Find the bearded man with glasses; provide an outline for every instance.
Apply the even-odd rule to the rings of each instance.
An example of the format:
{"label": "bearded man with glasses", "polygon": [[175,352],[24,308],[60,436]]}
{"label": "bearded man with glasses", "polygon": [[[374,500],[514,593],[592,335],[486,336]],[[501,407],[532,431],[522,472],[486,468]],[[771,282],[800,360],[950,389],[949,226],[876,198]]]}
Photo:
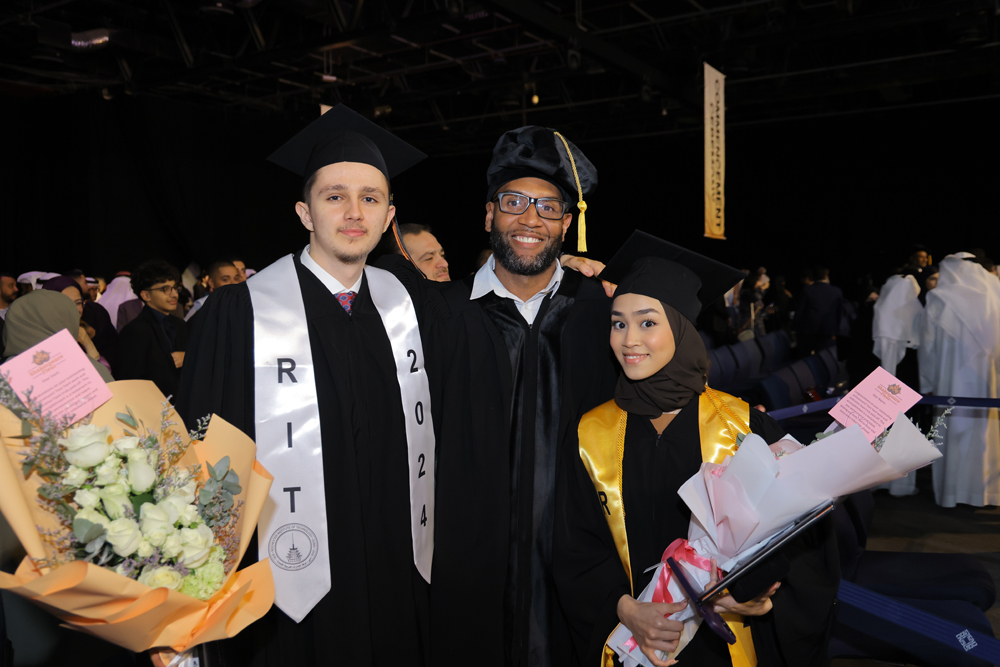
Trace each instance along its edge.
{"label": "bearded man with glasses", "polygon": [[[578,239],[584,236],[585,199],[597,185],[597,170],[574,144],[551,128],[528,126],[505,133],[498,141],[486,174],[485,228],[494,255],[473,276],[443,284],[417,278],[412,287],[427,291],[422,339],[428,359],[438,447],[435,542],[431,592],[431,664],[437,667],[473,665],[480,667],[546,667],[569,664],[572,648],[566,614],[555,596],[551,567],[556,470],[577,455],[558,446],[584,413],[608,399],[617,375],[607,344],[610,301],[599,281],[589,277],[594,269],[575,263],[579,271],[564,271],[559,259],[565,235],[576,217]],[[403,281],[408,267],[398,255],[380,259]],[[476,613],[463,613],[472,604]]]}
{"label": "bearded man with glasses", "polygon": [[177,305],[179,295],[180,275],[176,268],[162,260],[154,259],[141,264],[131,275],[132,288],[142,301],[144,305],[139,315],[122,329],[119,335],[118,361],[113,371],[117,380],[142,379],[153,381],[165,396],[174,396],[175,403],[188,339],[189,326],[185,321],[173,315]]}

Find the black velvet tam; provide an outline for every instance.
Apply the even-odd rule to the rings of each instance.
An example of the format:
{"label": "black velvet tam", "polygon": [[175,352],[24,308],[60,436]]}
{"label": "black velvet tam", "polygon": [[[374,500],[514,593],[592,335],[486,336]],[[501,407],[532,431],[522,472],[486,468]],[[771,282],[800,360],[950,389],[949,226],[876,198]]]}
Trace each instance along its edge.
{"label": "black velvet tam", "polygon": [[575,203],[593,191],[597,185],[597,169],[572,142],[566,141],[572,153],[583,194],[578,193],[573,167],[565,146],[553,129],[537,126],[526,126],[505,133],[497,142],[487,174],[488,187],[487,200],[492,200],[501,187],[516,179],[530,177],[539,178],[551,183],[557,187],[565,201]]}
{"label": "black velvet tam", "polygon": [[641,231],[637,229],[611,260],[601,274],[601,279],[618,285],[614,295],[634,293],[657,299],[678,311],[693,324],[704,306],[711,304],[746,276],[744,272]]}
{"label": "black velvet tam", "polygon": [[344,162],[351,162],[371,165],[383,173],[388,180],[425,159],[426,155],[384,129],[341,104],[333,107],[293,137],[268,157],[269,161],[300,175],[306,180],[324,166]]}

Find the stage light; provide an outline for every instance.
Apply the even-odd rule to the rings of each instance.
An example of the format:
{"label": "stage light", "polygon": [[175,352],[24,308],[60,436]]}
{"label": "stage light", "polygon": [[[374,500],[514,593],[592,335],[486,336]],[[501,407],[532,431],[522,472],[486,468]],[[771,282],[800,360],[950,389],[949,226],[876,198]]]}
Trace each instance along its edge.
{"label": "stage light", "polygon": [[533,94],[531,98],[531,101],[533,105],[538,105],[540,100],[539,96],[537,94]]}

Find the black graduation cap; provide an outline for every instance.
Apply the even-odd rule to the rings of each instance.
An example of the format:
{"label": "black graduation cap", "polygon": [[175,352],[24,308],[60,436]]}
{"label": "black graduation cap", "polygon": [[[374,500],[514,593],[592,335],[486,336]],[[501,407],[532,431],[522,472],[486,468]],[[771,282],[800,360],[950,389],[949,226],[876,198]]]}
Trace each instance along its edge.
{"label": "black graduation cap", "polygon": [[298,174],[306,181],[321,167],[341,162],[353,162],[371,165],[380,170],[388,180],[425,159],[426,155],[384,129],[353,111],[342,103],[330,109],[293,137],[268,157],[269,161]]}
{"label": "black graduation cap", "polygon": [[567,201],[576,200],[580,213],[578,219],[578,251],[586,253],[585,219],[586,203],[583,198],[593,192],[597,185],[597,170],[580,150],[554,129],[537,126],[526,126],[505,133],[497,142],[487,173],[488,188],[487,201],[492,200],[501,187],[514,180],[529,177],[539,178],[554,184]]}
{"label": "black graduation cap", "polygon": [[617,284],[615,295],[634,293],[657,299],[674,308],[694,324],[703,307],[715,301],[746,276],[745,272],[676,245],[637,229],[603,270],[599,278]]}

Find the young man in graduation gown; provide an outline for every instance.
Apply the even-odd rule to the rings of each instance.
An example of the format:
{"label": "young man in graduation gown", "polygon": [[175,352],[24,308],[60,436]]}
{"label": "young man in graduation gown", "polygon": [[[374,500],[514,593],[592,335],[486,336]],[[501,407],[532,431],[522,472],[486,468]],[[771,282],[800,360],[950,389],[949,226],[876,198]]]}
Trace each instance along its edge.
{"label": "young man in graduation gown", "polygon": [[570,645],[567,625],[552,585],[551,554],[555,476],[563,456],[557,445],[585,411],[607,399],[614,384],[614,367],[606,345],[608,301],[600,282],[560,267],[560,250],[577,202],[581,215],[579,235],[583,237],[584,196],[596,187],[597,171],[577,147],[549,128],[530,126],[507,132],[498,140],[489,169],[485,224],[494,255],[473,277],[440,285],[422,281],[429,293],[425,315],[424,343],[437,372],[433,386],[438,443],[436,540],[432,593],[432,665],[540,666],[564,664]]}
{"label": "young man in graduation gown", "polygon": [[256,438],[258,459],[275,477],[249,556],[269,557],[275,579],[276,605],[261,622],[226,643],[223,651],[226,667],[339,664],[348,665],[428,665],[428,585],[433,544],[433,494],[434,442],[428,386],[414,304],[405,288],[388,273],[364,264],[394,215],[388,180],[426,156],[341,105],[317,120],[272,155],[270,160],[303,176],[306,186],[296,211],[311,237],[304,251],[279,260],[246,282],[213,293],[197,318],[187,356],[180,409],[187,422],[214,412]]}

